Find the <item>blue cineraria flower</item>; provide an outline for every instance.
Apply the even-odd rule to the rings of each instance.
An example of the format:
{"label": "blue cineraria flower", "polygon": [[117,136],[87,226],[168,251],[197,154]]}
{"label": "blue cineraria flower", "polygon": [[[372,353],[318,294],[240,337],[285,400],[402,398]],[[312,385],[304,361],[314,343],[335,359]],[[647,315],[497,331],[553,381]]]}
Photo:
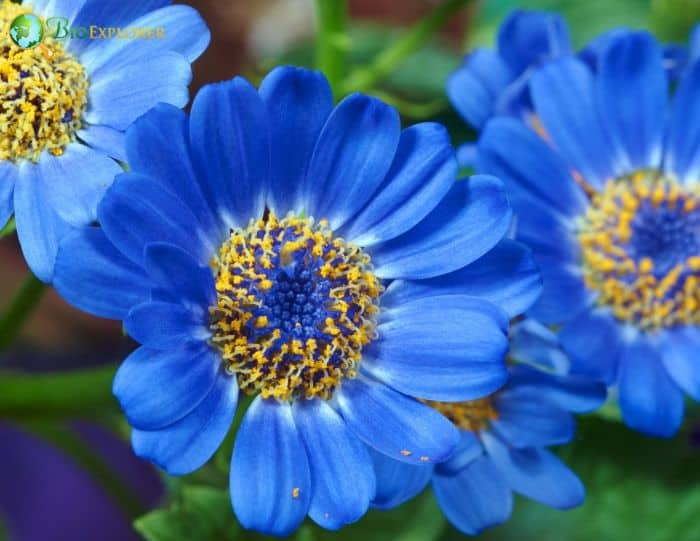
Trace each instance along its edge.
{"label": "blue cineraria flower", "polygon": [[323,527],[335,529],[361,518],[375,492],[375,478],[366,446],[411,464],[434,463],[450,456],[459,434],[448,420],[413,397],[457,401],[486,395],[505,383],[506,322],[530,303],[539,290],[539,274],[524,247],[504,237],[511,224],[511,212],[499,180],[483,175],[455,183],[457,165],[445,129],[428,122],[401,131],[397,111],[374,98],[353,94],[334,108],[331,90],[321,73],[286,67],[273,70],[257,90],[241,78],[205,87],[194,100],[190,117],[165,104],[144,115],[127,133],[127,152],[132,171],[117,178],[97,210],[102,227],[75,232],[63,242],[57,260],[55,285],[61,294],[80,309],[123,321],[128,333],[142,344],[121,366],[113,387],[131,425],[134,450],[174,474],[189,473],[210,459],[231,426],[240,391],[256,396],[244,417],[234,445],[230,483],[234,511],[244,527],[284,536],[297,528],[306,514]]}
{"label": "blue cineraria flower", "polygon": [[584,497],[584,487],[576,475],[545,447],[568,443],[574,437],[575,425],[573,413],[587,412],[599,407],[605,399],[605,387],[585,377],[565,375],[567,361],[558,344],[556,335],[536,321],[526,320],[513,328],[511,356],[524,362],[510,366],[510,381],[503,389],[486,398],[457,403],[427,402],[454,422],[460,430],[461,438],[456,451],[447,461],[433,466],[411,466],[372,452],[377,478],[377,492],[372,506],[382,509],[392,508],[419,494],[430,481],[439,505],[450,522],[463,533],[475,535],[486,528],[506,522],[511,513],[513,491],[553,508],[566,509],[582,504]]}
{"label": "blue cineraria flower", "polygon": [[447,94],[452,104],[465,121],[474,128],[481,129],[492,116],[504,114],[517,116],[527,114],[531,108],[527,82],[536,67],[551,60],[571,53],[569,30],[563,18],[557,14],[546,12],[515,10],[505,20],[500,27],[497,40],[498,50],[478,49],[468,55],[462,66],[451,75],[447,82]]}
{"label": "blue cineraria flower", "polygon": [[513,119],[495,119],[485,130],[479,143],[480,170],[502,175],[510,189],[510,196],[517,213],[517,237],[530,245],[543,272],[544,291],[530,315],[545,323],[561,325],[562,346],[571,355],[573,372],[594,376],[617,388],[623,420],[630,426],[651,435],[672,436],[681,424],[684,408],[683,391],[700,400],[700,327],[700,132],[695,121],[700,116],[700,64],[695,63],[682,78],[669,108],[669,81],[664,72],[661,48],[646,32],[627,32],[610,41],[595,75],[583,62],[573,58],[562,59],[543,68],[530,80],[533,102],[543,128],[541,135]]}
{"label": "blue cineraria flower", "polygon": [[[4,225],[14,213],[21,248],[31,269],[42,281],[51,282],[57,246],[60,238],[72,229],[94,222],[98,204],[115,175],[122,170],[116,160],[126,160],[124,133],[129,124],[160,101],[183,107],[187,102],[191,71],[190,64],[203,52],[209,41],[209,31],[197,11],[184,5],[171,6],[169,0],[122,0],[118,2],[99,0],[35,0],[21,4],[0,0],[1,55],[0,66],[0,224]],[[43,42],[32,48],[20,48],[6,31],[18,16],[32,12],[44,22]],[[124,32],[122,39],[81,39],[106,27],[121,28]],[[24,28],[29,37],[41,37],[40,31]],[[136,30],[151,33],[151,37],[134,38]],[[73,30],[74,38],[64,36]]]}

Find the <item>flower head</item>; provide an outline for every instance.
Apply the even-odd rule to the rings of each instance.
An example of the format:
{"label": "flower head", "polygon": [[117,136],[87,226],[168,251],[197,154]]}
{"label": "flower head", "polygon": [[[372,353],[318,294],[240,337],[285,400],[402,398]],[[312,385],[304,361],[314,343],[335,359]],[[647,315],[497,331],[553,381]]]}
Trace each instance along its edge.
{"label": "flower head", "polygon": [[[2,82],[0,116],[0,223],[5,224],[14,213],[21,248],[31,269],[44,282],[52,279],[55,256],[59,239],[75,227],[87,225],[95,220],[97,205],[121,167],[116,160],[126,160],[124,133],[129,124],[160,101],[183,107],[188,101],[188,86],[191,79],[190,63],[202,53],[209,41],[208,29],[196,11],[186,6],[171,6],[169,1],[141,2],[134,0],[118,2],[60,0],[17,3],[1,0],[0,5],[0,78]],[[11,24],[19,18],[33,13],[40,28],[30,46],[22,47],[13,33]]]}
{"label": "flower head", "polygon": [[63,243],[57,260],[56,287],[67,300],[91,313],[123,320],[128,333],[143,345],[121,365],[113,389],[134,429],[132,440],[136,452],[175,474],[189,473],[209,460],[230,428],[240,392],[255,396],[236,437],[231,469],[232,506],[243,526],[279,536],[291,533],[308,513],[318,524],[334,530],[362,516],[375,492],[375,478],[366,446],[409,464],[431,464],[448,458],[459,438],[451,422],[415,398],[438,400],[474,399],[491,392],[505,382],[506,323],[539,293],[539,277],[526,249],[505,237],[512,217],[500,181],[486,175],[455,183],[457,164],[444,127],[426,122],[401,131],[397,111],[372,97],[351,95],[334,108],[329,84],[320,73],[286,67],[271,71],[258,91],[241,78],[205,87],[195,99],[190,117],[170,106],[159,106],[136,122],[126,135],[131,172],[118,177],[97,210],[101,226],[72,234]]}
{"label": "flower head", "polygon": [[474,128],[481,129],[492,116],[504,114],[519,116],[528,112],[531,108],[528,86],[529,79],[536,67],[572,52],[568,27],[564,19],[559,14],[536,11],[514,10],[505,20],[499,29],[497,41],[498,50],[477,49],[466,57],[463,65],[452,74],[447,83],[447,94],[453,106],[468,124]]}
{"label": "flower head", "polygon": [[617,387],[623,418],[628,425],[649,434],[669,436],[676,432],[683,417],[683,390],[700,399],[699,373],[695,361],[700,343],[700,219],[699,144],[691,123],[700,110],[700,65],[696,63],[683,75],[669,111],[669,82],[665,73],[661,47],[645,32],[620,32],[606,45],[596,72],[575,58],[562,59],[547,66],[532,77],[531,90],[534,106],[542,127],[540,134],[511,119],[496,119],[486,129],[479,144],[481,170],[501,174],[512,189],[511,197],[518,214],[518,238],[532,246],[544,274],[544,293],[530,314],[543,322],[562,325],[562,346],[572,357],[572,371],[593,376]]}
{"label": "flower head", "polygon": [[510,366],[510,380],[504,388],[489,396],[476,400],[448,403],[430,401],[426,403],[452,421],[460,430],[461,438],[456,450],[448,460],[434,466],[410,466],[372,452],[379,487],[372,506],[383,509],[393,508],[421,492],[430,481],[439,506],[453,525],[465,534],[476,535],[484,529],[505,522],[511,514],[513,492],[558,509],[567,509],[582,504],[584,497],[584,489],[578,477],[545,447],[567,443],[573,438],[575,427],[573,414],[595,410],[606,399],[604,386],[585,377],[566,375],[565,358],[559,347],[556,335],[536,321],[526,320],[513,327],[511,356],[524,362]]}

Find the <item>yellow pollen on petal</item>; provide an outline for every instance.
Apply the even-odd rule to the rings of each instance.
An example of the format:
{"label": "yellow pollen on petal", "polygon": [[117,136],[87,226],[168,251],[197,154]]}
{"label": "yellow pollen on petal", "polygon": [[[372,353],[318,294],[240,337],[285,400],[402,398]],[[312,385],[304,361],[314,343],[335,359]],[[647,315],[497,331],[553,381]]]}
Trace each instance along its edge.
{"label": "yellow pollen on petal", "polygon": [[24,49],[15,44],[6,30],[17,16],[31,12],[28,7],[5,0],[0,0],[0,7],[0,117],[0,160],[19,162],[23,160],[37,161],[42,152],[47,151],[56,156],[62,155],[67,145],[76,140],[76,134],[84,125],[82,118],[87,107],[89,85],[86,71],[76,58],[64,49],[62,43],[47,35],[39,47]]}

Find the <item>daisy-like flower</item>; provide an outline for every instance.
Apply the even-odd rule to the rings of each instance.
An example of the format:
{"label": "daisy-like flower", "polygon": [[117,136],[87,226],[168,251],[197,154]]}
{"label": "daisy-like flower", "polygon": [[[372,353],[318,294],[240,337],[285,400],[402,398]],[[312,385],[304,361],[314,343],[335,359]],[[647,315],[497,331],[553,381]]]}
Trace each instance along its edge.
{"label": "daisy-like flower", "polygon": [[195,97],[190,118],[172,106],[158,106],[127,131],[127,154],[133,171],[118,177],[98,209],[99,227],[74,233],[60,246],[54,285],[69,302],[93,314],[124,320],[126,331],[143,345],[122,364],[113,387],[133,429],[133,449],[175,475],[198,469],[211,457],[230,428],[240,392],[255,395],[236,436],[230,479],[233,508],[244,527],[284,536],[296,529],[306,514],[323,527],[336,529],[361,517],[375,493],[375,478],[366,445],[406,463],[429,464],[448,458],[459,435],[447,418],[415,399],[460,400],[486,395],[505,383],[506,322],[538,293],[539,275],[527,251],[504,237],[511,224],[511,212],[500,181],[486,175],[455,183],[457,164],[445,129],[429,122],[401,131],[397,111],[374,98],[353,94],[334,108],[329,84],[320,73],[285,67],[272,71],[258,90],[241,78],[206,87]]}
{"label": "daisy-like flower", "polygon": [[504,20],[499,29],[497,40],[497,51],[479,48],[467,55],[462,66],[452,73],[447,82],[447,94],[453,106],[466,122],[476,129],[481,129],[492,116],[504,114],[519,116],[528,112],[531,108],[527,82],[536,67],[551,60],[572,52],[568,27],[561,15],[547,12],[515,10]]}
{"label": "daisy-like flower", "polygon": [[591,411],[600,406],[605,398],[605,386],[586,377],[566,375],[566,357],[559,347],[556,335],[536,321],[527,320],[514,327],[510,356],[523,362],[510,366],[510,380],[504,388],[489,396],[478,400],[452,403],[426,402],[452,421],[460,430],[461,439],[456,451],[447,461],[433,466],[411,466],[372,452],[376,472],[378,490],[372,506],[382,509],[394,508],[421,492],[430,481],[439,506],[450,522],[463,533],[475,535],[484,529],[505,522],[511,515],[513,492],[558,509],[568,509],[582,504],[585,494],[583,485],[575,474],[545,447],[569,443],[575,434],[574,413]]}
{"label": "daisy-like flower", "polygon": [[661,48],[648,32],[628,32],[614,38],[605,49],[596,74],[576,58],[563,59],[546,66],[531,79],[532,100],[543,130],[536,131],[512,119],[493,119],[479,141],[480,170],[502,175],[510,189],[510,196],[517,213],[517,237],[531,246],[543,273],[544,291],[530,314],[544,323],[561,325],[561,342],[572,359],[572,371],[599,378],[617,389],[623,420],[631,427],[651,435],[672,436],[680,426],[684,408],[683,391],[700,400],[700,287],[700,132],[692,121],[700,115],[700,64],[694,64],[682,78],[669,108],[669,83],[663,67]]}
{"label": "daisy-like flower", "polygon": [[[1,0],[0,5],[0,222],[3,226],[14,213],[18,236],[26,260],[37,277],[46,282],[51,281],[58,241],[72,229],[95,221],[97,205],[121,167],[115,160],[126,160],[124,133],[129,124],[160,101],[182,107],[188,102],[188,88],[191,78],[191,64],[209,44],[209,31],[197,12],[188,6],[171,6],[169,0],[122,0],[118,2],[99,0],[35,0],[21,4]],[[33,48],[23,48],[14,43],[9,29],[18,16],[33,14],[43,23],[43,41]],[[110,27],[115,32],[109,40],[101,36],[99,28],[109,37]],[[116,35],[116,28],[126,31],[121,37]],[[135,39],[137,28],[143,35]],[[145,34],[150,29],[150,40]]]}

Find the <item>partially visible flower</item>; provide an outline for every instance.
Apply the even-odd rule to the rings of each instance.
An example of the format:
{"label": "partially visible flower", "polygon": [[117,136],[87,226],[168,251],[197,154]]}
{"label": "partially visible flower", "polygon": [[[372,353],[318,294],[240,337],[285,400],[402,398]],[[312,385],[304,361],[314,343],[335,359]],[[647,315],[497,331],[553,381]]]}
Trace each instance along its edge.
{"label": "partially visible flower", "polygon": [[546,447],[571,442],[575,432],[574,413],[588,412],[599,407],[605,399],[605,387],[585,377],[565,375],[565,366],[553,370],[565,357],[559,348],[556,335],[536,322],[526,320],[513,328],[511,356],[525,362],[511,365],[509,383],[491,396],[479,400],[453,403],[427,402],[451,420],[460,429],[461,439],[456,451],[447,461],[433,466],[411,466],[394,461],[376,453],[372,453],[377,477],[377,493],[373,502],[374,507],[384,509],[396,507],[419,493],[431,482],[438,504],[450,522],[463,533],[475,535],[484,529],[504,522],[511,516],[513,492],[558,509],[567,509],[580,505],[585,497],[584,487],[576,475]]}
{"label": "partially visible flower", "polygon": [[398,112],[376,99],[356,93],[334,107],[329,82],[319,73],[284,66],[269,73],[258,91],[242,78],[205,87],[195,98],[190,116],[163,104],[138,120],[126,135],[131,172],[118,177],[97,211],[102,227],[75,232],[63,242],[56,265],[56,288],[68,301],[90,313],[123,320],[128,333],[143,345],[122,364],[113,387],[131,425],[134,450],[174,474],[189,473],[210,459],[231,426],[240,391],[256,396],[244,417],[235,442],[230,473],[233,508],[243,526],[275,535],[288,535],[307,515],[323,527],[335,529],[361,518],[375,492],[375,478],[366,445],[406,463],[429,464],[446,459],[457,444],[458,432],[446,418],[415,399],[464,400],[486,395],[504,384],[507,319],[527,307],[540,291],[539,275],[526,248],[504,237],[511,225],[511,212],[500,181],[485,175],[455,183],[457,164],[445,128],[428,122],[401,131]]}
{"label": "partially visible flower", "polygon": [[492,116],[504,114],[517,116],[528,113],[531,108],[528,86],[528,81],[535,68],[542,64],[572,52],[568,27],[564,19],[558,14],[546,12],[515,10],[505,20],[500,27],[497,40],[498,50],[478,49],[467,55],[462,66],[451,75],[447,82],[447,94],[453,106],[468,124],[480,130]]}
{"label": "partially visible flower", "polygon": [[595,71],[573,56],[550,63],[531,77],[531,95],[542,129],[539,133],[509,117],[492,120],[479,141],[479,171],[502,175],[517,213],[517,238],[531,246],[544,277],[544,292],[529,314],[543,323],[561,325],[561,343],[572,360],[572,372],[593,376],[616,388],[624,423],[644,433],[669,437],[677,432],[683,417],[685,392],[700,399],[700,201],[700,63],[694,63],[682,77],[669,107],[669,80],[665,72],[661,47],[649,33],[624,31],[609,41]]}
{"label": "partially visible flower", "polygon": [[[170,6],[170,0],[36,0],[22,4],[0,0],[0,156],[0,224],[4,225],[14,213],[19,240],[27,263],[41,281],[51,281],[58,241],[72,229],[95,221],[97,205],[121,167],[115,160],[126,160],[124,133],[129,124],[160,101],[182,107],[188,102],[188,86],[191,80],[191,64],[209,44],[209,30],[195,9],[181,5]],[[32,48],[21,48],[13,42],[7,30],[18,15],[33,13],[42,20],[45,28],[43,42]],[[99,36],[99,28],[109,35],[109,28],[127,31],[122,37],[90,39],[90,31]],[[136,29],[151,29],[151,38],[132,38]],[[76,38],[62,37],[74,29]],[[55,18],[47,28],[46,21]]]}

